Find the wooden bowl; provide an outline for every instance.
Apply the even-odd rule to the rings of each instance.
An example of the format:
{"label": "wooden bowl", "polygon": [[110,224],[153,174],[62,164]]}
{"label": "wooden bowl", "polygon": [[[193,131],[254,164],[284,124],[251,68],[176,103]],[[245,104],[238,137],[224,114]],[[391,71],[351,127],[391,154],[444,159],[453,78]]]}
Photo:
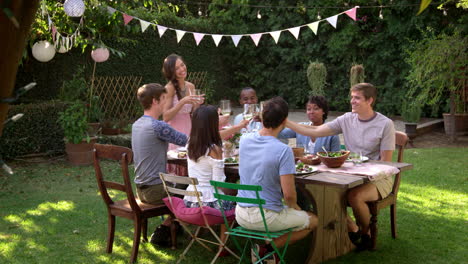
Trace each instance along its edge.
{"label": "wooden bowl", "polygon": [[327,167],[332,168],[337,168],[343,165],[343,164],[346,160],[348,157],[350,153],[350,151],[347,151],[341,150],[342,155],[338,157],[328,157],[325,152],[318,152],[317,154],[319,157],[322,163],[326,165]]}
{"label": "wooden bowl", "polygon": [[307,155],[309,156],[304,156],[299,158],[299,160],[305,164],[310,165],[317,165],[321,163],[321,161],[319,157],[315,155]]}

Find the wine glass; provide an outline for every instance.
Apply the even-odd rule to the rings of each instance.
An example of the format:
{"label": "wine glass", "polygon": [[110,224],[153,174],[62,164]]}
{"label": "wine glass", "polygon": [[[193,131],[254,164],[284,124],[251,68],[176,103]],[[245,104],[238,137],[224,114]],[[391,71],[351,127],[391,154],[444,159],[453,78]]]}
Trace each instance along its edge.
{"label": "wine glass", "polygon": [[259,113],[260,119],[263,123],[263,113],[264,107],[266,102],[265,101],[261,101],[259,105]]}
{"label": "wine glass", "polygon": [[202,100],[202,96],[203,98],[202,94],[203,94],[201,90],[199,89],[194,89],[193,95],[192,93],[191,95],[195,96],[199,104],[201,104]]}
{"label": "wine glass", "polygon": [[[255,104],[244,104],[244,108],[243,117],[244,120],[248,120],[251,121],[254,116],[255,112],[256,114],[256,109]],[[246,133],[244,132],[250,133],[250,123],[248,124],[245,130],[243,128],[243,133]]]}
{"label": "wine glass", "polygon": [[231,113],[231,107],[230,100],[221,100],[220,102],[221,114],[224,116],[229,116]]}

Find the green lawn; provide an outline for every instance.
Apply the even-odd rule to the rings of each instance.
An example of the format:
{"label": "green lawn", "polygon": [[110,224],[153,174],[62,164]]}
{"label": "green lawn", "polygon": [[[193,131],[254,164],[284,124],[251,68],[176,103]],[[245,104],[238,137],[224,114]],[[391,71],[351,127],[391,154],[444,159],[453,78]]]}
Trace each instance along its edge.
{"label": "green lawn", "polygon": [[[128,263],[133,234],[131,221],[117,217],[116,234],[113,254],[105,254],[107,222],[106,208],[97,190],[93,167],[72,167],[63,162],[35,163],[18,163],[10,163],[16,174],[11,176],[0,175],[0,263]],[[390,234],[389,215],[388,210],[383,211],[379,217],[379,228],[378,250],[374,252],[353,253],[326,263],[466,263],[468,256],[466,248],[468,244],[468,187],[468,148],[453,149],[409,149],[405,151],[405,161],[415,164],[414,169],[403,174],[398,206],[398,238],[393,240]],[[139,263],[174,263],[186,243],[180,236],[178,250],[158,249],[147,243],[140,244]],[[183,263],[208,263],[213,255],[195,244],[193,249],[188,253],[189,259]],[[307,256],[300,243],[289,248],[288,263],[300,263]],[[235,258],[224,258],[216,263],[236,263]],[[161,220],[153,218],[150,222],[151,230]]]}

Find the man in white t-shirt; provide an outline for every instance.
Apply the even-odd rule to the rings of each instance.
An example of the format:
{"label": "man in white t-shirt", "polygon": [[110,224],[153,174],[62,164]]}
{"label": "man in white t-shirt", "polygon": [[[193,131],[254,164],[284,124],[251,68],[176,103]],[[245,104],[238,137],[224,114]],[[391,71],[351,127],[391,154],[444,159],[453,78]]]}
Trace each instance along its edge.
{"label": "man in white t-shirt", "polygon": [[[393,152],[395,148],[395,128],[392,120],[381,114],[372,110],[376,100],[377,92],[374,86],[368,83],[360,83],[353,86],[350,90],[352,111],[344,114],[331,122],[318,126],[305,126],[292,122],[288,120],[286,126],[303,135],[318,137],[328,136],[343,133],[345,144],[348,150],[358,153],[368,157],[373,160],[391,161]],[[370,212],[366,202],[371,201],[375,201],[386,197],[391,192],[393,184],[392,176],[358,186],[350,190],[347,195],[348,201],[352,208],[356,219],[357,225],[348,217],[348,230],[352,241],[357,245],[359,250],[363,250],[370,249],[371,243],[369,226],[370,220]]]}

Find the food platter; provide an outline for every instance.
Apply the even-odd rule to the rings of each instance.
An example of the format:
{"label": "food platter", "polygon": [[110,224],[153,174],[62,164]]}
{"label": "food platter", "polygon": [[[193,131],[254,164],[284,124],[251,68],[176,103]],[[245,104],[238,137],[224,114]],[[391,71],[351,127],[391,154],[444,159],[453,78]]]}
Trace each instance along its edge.
{"label": "food platter", "polygon": [[[360,157],[362,158],[362,162],[366,162],[369,161],[369,157],[365,156]],[[352,162],[352,159],[348,157],[349,158],[345,161],[348,162]]]}
{"label": "food platter", "polygon": [[232,157],[228,158],[225,158],[224,161],[224,165],[237,165],[239,164],[239,160],[238,157]]}
{"label": "food platter", "polygon": [[298,162],[296,165],[296,171],[295,175],[300,175],[309,174],[317,171],[317,168],[303,163],[302,162]]}

